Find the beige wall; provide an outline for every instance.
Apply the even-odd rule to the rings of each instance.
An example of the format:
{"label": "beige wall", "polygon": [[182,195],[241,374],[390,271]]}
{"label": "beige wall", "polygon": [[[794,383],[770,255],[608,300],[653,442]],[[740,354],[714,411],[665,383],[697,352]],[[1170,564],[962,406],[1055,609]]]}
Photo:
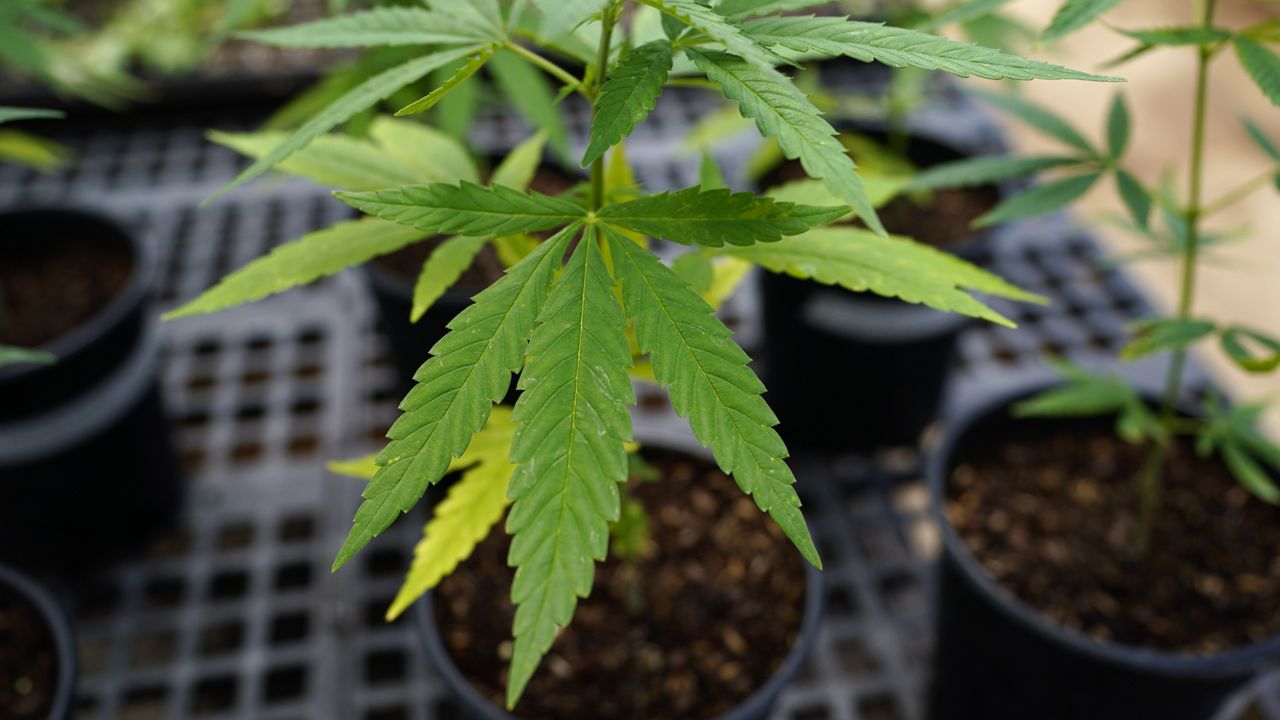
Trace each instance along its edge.
{"label": "beige wall", "polygon": [[[1270,186],[1218,216],[1210,227],[1227,229],[1248,225],[1251,229],[1248,239],[1216,250],[1218,264],[1201,267],[1195,312],[1212,318],[1249,324],[1280,336],[1280,193]],[[1112,72],[1129,79],[1123,88],[1129,97],[1134,130],[1127,162],[1146,182],[1153,182],[1167,168],[1177,169],[1181,196],[1185,198],[1191,129],[1191,98],[1194,81],[1195,53],[1190,47],[1157,50]],[[1206,196],[1209,200],[1269,167],[1269,161],[1248,140],[1237,118],[1246,114],[1280,142],[1280,110],[1270,104],[1241,71],[1233,53],[1228,51],[1215,58],[1210,81],[1209,148],[1206,158]],[[1077,82],[1036,82],[1024,85],[1027,96],[1069,115],[1091,138],[1101,141],[1106,112],[1117,86]],[[1053,48],[1027,50],[1030,55],[1090,71],[1134,45],[1132,41],[1101,25],[1080,31]],[[1191,23],[1192,0],[1129,0],[1104,17],[1111,26],[1142,29]],[[1280,403],[1280,372],[1267,376],[1248,375],[1228,364],[1213,345],[1205,344],[1197,355],[1241,398],[1271,397]],[[1149,261],[1129,266],[1142,288],[1167,310],[1175,303],[1175,266],[1165,261]],[[1235,28],[1280,15],[1280,4],[1245,0],[1219,0],[1218,24]],[[1045,27],[1061,0],[1016,0],[1008,7],[1038,30]],[[1081,222],[1088,222],[1102,212],[1120,207],[1108,185],[1096,188],[1076,209]],[[1014,123],[1010,123],[1020,151],[1053,151],[1056,145]],[[1115,231],[1098,228],[1106,243],[1114,249],[1136,249],[1142,244]],[[1271,412],[1268,429],[1280,439],[1280,411]]]}

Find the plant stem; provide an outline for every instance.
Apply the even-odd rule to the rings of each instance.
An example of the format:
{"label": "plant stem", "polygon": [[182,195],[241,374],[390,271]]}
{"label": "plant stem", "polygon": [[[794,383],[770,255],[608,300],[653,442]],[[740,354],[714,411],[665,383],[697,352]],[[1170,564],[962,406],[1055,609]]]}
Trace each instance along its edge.
{"label": "plant stem", "polygon": [[505,47],[528,60],[535,65],[541,68],[567,85],[574,86],[582,93],[583,81],[548,59],[514,42],[507,41]]}
{"label": "plant stem", "polygon": [[[607,73],[614,25],[617,15],[617,0],[611,0],[601,13],[601,32],[598,50],[596,69],[588,95],[591,100],[593,120],[597,111],[596,102]],[[604,199],[604,159],[603,155],[592,162],[590,173],[591,186],[590,197],[590,210],[594,212],[602,207]]]}
{"label": "plant stem", "polygon": [[[1174,350],[1166,377],[1160,412],[1161,436],[1152,443],[1140,476],[1138,520],[1130,541],[1130,554],[1133,559],[1143,559],[1150,548],[1153,521],[1160,504],[1163,475],[1175,419],[1175,407],[1180,395],[1188,350],[1184,347]],[[1203,47],[1198,49],[1189,189],[1189,200],[1186,208],[1187,240],[1182,256],[1177,317],[1182,320],[1190,319],[1194,295],[1200,226],[1204,211],[1202,203],[1203,168],[1207,115],[1208,67],[1213,54],[1211,50]],[[1204,28],[1211,28],[1216,0],[1204,0],[1201,23]]]}

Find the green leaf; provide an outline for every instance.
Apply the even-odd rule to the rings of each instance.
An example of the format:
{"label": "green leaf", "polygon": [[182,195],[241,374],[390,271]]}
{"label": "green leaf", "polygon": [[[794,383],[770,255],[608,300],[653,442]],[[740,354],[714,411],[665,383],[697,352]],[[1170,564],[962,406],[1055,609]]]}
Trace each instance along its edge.
{"label": "green leaf", "polygon": [[344,202],[368,214],[418,228],[425,234],[457,234],[489,237],[541,231],[556,228],[586,217],[586,210],[573,201],[534,192],[527,194],[502,185],[486,187],[467,182],[457,185],[438,183],[367,192],[339,192],[334,195]]}
{"label": "green leaf", "polygon": [[[481,91],[484,86],[480,83],[464,83],[458,87],[437,105],[434,115],[434,123],[445,133],[461,142],[468,142],[481,100]],[[433,85],[438,86],[448,81],[467,62],[457,61],[432,72],[429,79]]]}
{"label": "green leaf", "polygon": [[686,49],[686,54],[714,82],[721,87],[726,97],[737,103],[742,116],[754,120],[763,136],[776,139],[786,158],[799,160],[809,176],[823,181],[832,192],[850,207],[875,232],[884,234],[884,229],[874,210],[854,163],[836,137],[836,131],[822,116],[821,112],[795,88],[791,80],[771,68],[761,68],[727,53]]}
{"label": "green leaf", "polygon": [[1258,498],[1270,504],[1280,504],[1280,490],[1268,474],[1250,455],[1245,449],[1235,442],[1228,441],[1223,443],[1221,450],[1223,459],[1232,473],[1241,484]]}
{"label": "green leaf", "polygon": [[809,534],[794,487],[794,476],[785,461],[787,450],[774,428],[778,421],[762,397],[765,388],[748,366],[750,358],[732,341],[732,332],[715,317],[714,312],[688,285],[647,250],[605,228],[628,313],[634,317],[637,338],[642,351],[649,353],[657,382],[668,388],[673,408],[682,417],[687,417],[697,439],[710,449],[722,470],[732,475],[741,489],[753,498],[760,509],[769,514],[808,561],[820,569],[821,560]]}
{"label": "green leaf", "polygon": [[401,87],[417,80],[437,68],[477,52],[480,48],[473,47],[436,52],[420,57],[382,72],[351,90],[305,122],[284,141],[243,171],[233,180],[225,185],[206,200],[206,204],[227,191],[263,173],[345,120],[385,99]]}
{"label": "green leaf", "polygon": [[699,185],[703,188],[707,190],[719,189],[727,187],[727,183],[719,166],[715,158],[707,151],[703,150],[700,160],[699,173]]}
{"label": "green leaf", "polygon": [[473,303],[449,323],[450,331],[430,350],[433,356],[414,374],[417,384],[400,405],[403,412],[388,432],[389,442],[376,460],[380,468],[365,490],[351,530],[332,566],[336,571],[401,514],[413,508],[428,486],[439,481],[453,460],[465,451],[473,434],[486,424],[492,407],[508,392],[511,377],[524,363],[526,346],[574,229],[570,227],[547,241],[474,299]]}
{"label": "green leaf", "polygon": [[752,262],[770,271],[841,287],[855,292],[870,291],[883,296],[925,305],[946,312],[955,312],[1009,326],[1011,322],[972,296],[966,290],[1028,302],[1048,302],[1043,298],[1023,291],[994,275],[952,255],[905,238],[877,236],[864,230],[850,227],[827,227],[773,243],[723,249],[718,252]]}
{"label": "green leaf", "polygon": [[1149,46],[1168,46],[1207,45],[1231,39],[1231,33],[1225,30],[1217,28],[1197,26],[1182,27],[1159,28],[1144,30],[1133,30],[1117,29],[1120,33]]}
{"label": "green leaf", "polygon": [[1063,208],[1086,193],[1099,179],[1103,173],[1093,172],[1059,179],[1041,184],[1004,200],[997,206],[974,222],[974,227],[984,227],[1041,215]]}
{"label": "green leaf", "polygon": [[215,312],[267,297],[336,273],[380,255],[392,252],[423,238],[423,233],[412,228],[372,218],[340,222],[328,228],[311,232],[294,241],[276,247],[268,254],[229,274],[216,285],[184,305],[163,316],[170,319]]}
{"label": "green leaf", "polygon": [[591,125],[590,141],[581,164],[586,167],[631,133],[635,126],[643,121],[654,108],[673,65],[673,50],[669,40],[657,40],[625,52],[611,72],[600,91]]}
{"label": "green leaf", "polygon": [[[294,153],[276,166],[279,170],[288,174],[309,179],[326,186],[355,190],[373,190],[421,182],[423,178],[418,169],[399,154],[383,150],[369,141],[342,135],[332,134],[318,137],[305,147]],[[289,136],[285,132],[229,133],[210,131],[207,136],[211,141],[253,158],[264,158]]]}
{"label": "green leaf", "polygon": [[1107,121],[1108,154],[1113,159],[1118,160],[1123,156],[1129,141],[1131,129],[1130,114],[1123,93],[1117,93],[1109,110]]}
{"label": "green leaf", "polygon": [[1242,118],[1242,122],[1247,132],[1255,144],[1272,159],[1280,162],[1280,149],[1264,131],[1248,118]]}
{"label": "green leaf", "polygon": [[53,119],[65,117],[65,113],[55,110],[7,106],[0,106],[0,123],[4,123],[22,120],[35,119]]}
{"label": "green leaf", "polygon": [[614,226],[679,243],[718,247],[725,244],[744,245],[760,242],[774,242],[787,235],[795,235],[844,215],[847,208],[820,208],[777,201],[745,192],[734,193],[727,189],[705,191],[696,186],[671,193],[666,192],[604,207],[596,214],[601,220]]}
{"label": "green leaf", "polygon": [[697,293],[705,296],[712,288],[715,278],[715,269],[711,260],[708,256],[698,251],[691,251],[682,254],[674,259],[672,266],[673,271],[686,281]]}
{"label": "green leaf", "polygon": [[1060,116],[1044,107],[1008,93],[997,93],[973,90],[981,99],[1001,111],[1013,115],[1037,130],[1070,146],[1083,151],[1091,157],[1096,157],[1098,153],[1091,144],[1073,126]]}
{"label": "green leaf", "polygon": [[550,145],[561,159],[570,163],[568,130],[563,115],[556,106],[555,94],[543,72],[512,52],[505,50],[496,54],[490,61],[490,70],[506,98],[525,119],[537,129],[548,132]]}
{"label": "green leaf", "polygon": [[1138,399],[1137,394],[1122,378],[1109,375],[1096,375],[1075,368],[1067,384],[1046,391],[1014,405],[1011,413],[1016,417],[1084,417],[1113,414],[1122,411],[1128,404]]}
{"label": "green leaf", "polygon": [[51,353],[45,351],[28,349],[5,345],[0,345],[0,367],[18,364],[26,364],[49,365],[57,362],[57,357]]}
{"label": "green leaf", "polygon": [[416,323],[426,312],[458,279],[466,268],[470,266],[476,255],[487,241],[484,237],[456,236],[447,239],[433,252],[424,264],[415,284],[410,320]]}
{"label": "green leaf", "polygon": [[931,189],[978,186],[1032,175],[1048,169],[1081,163],[1078,158],[1058,156],[1032,156],[1024,157],[1003,155],[968,158],[933,166],[922,171],[912,178],[908,189]]}
{"label": "green leaf", "polygon": [[524,191],[532,181],[541,162],[548,137],[547,133],[540,131],[512,149],[493,172],[492,184],[505,186]]}
{"label": "green leaf", "polygon": [[1067,0],[1059,9],[1041,38],[1043,42],[1051,42],[1059,39],[1084,27],[1106,12],[1119,4],[1123,0]]}
{"label": "green leaf", "polygon": [[696,0],[640,0],[640,1],[689,26],[720,43],[731,53],[742,60],[763,69],[771,69],[776,65],[786,61],[761,46],[748,36],[741,29],[715,10],[700,3]]}
{"label": "green leaf", "polygon": [[954,4],[924,23],[922,29],[932,30],[954,24],[965,24],[986,18],[1011,0],[970,0]]}
{"label": "green leaf", "polygon": [[[822,182],[810,179],[803,179],[789,182],[783,185],[768,188],[767,195],[777,200],[798,203],[802,201],[819,204],[823,206],[833,206],[842,202]],[[865,177],[865,186],[870,201],[873,207],[879,208],[900,195],[908,186],[912,178],[906,175],[885,175],[873,174]],[[853,218],[852,210],[841,219]]]}
{"label": "green leaf", "polygon": [[508,504],[506,492],[514,467],[507,459],[516,427],[511,418],[511,411],[503,406],[494,407],[486,425],[472,439],[466,451],[455,460],[455,469],[466,468],[462,476],[436,508],[432,520],[424,527],[423,538],[414,549],[414,560],[401,588],[386,613],[386,621],[393,621],[424,594],[433,588],[471,554],[476,546],[502,518]]}
{"label": "green leaf", "polygon": [[1149,227],[1149,218],[1153,203],[1151,196],[1140,182],[1126,170],[1118,169],[1115,175],[1118,191],[1134,222],[1139,229],[1145,229]]}
{"label": "green leaf", "polygon": [[717,12],[724,16],[733,20],[756,16],[763,16],[815,7],[827,4],[827,0],[725,0],[716,7]]}
{"label": "green leaf", "polygon": [[1233,40],[1239,61],[1264,95],[1275,105],[1280,106],[1280,56],[1251,38],[1244,36],[1238,36]]}
{"label": "green leaf", "polygon": [[487,64],[494,54],[496,47],[491,45],[483,49],[478,53],[467,60],[455,73],[425,96],[399,109],[395,114],[398,117],[418,114],[430,110],[456,88],[464,83],[483,67]]}
{"label": "green leaf", "polygon": [[[466,147],[449,135],[419,122],[397,119],[380,115],[372,121],[369,131],[370,136],[381,147],[385,154],[390,155],[398,161],[412,166],[416,175],[414,182],[447,181],[452,182],[464,181],[479,182],[480,175]],[[499,183],[516,187],[515,183]],[[379,189],[391,186],[383,185]]]}
{"label": "green leaf", "polygon": [[507,707],[515,704],[559,629],[569,624],[578,598],[587,597],[593,584],[594,562],[606,558],[610,523],[619,518],[619,485],[628,479],[627,444],[633,435],[628,405],[636,402],[627,369],[631,364],[631,353],[625,330],[627,325],[593,227],[588,226],[539,316],[528,350],[531,358],[519,381],[523,390],[512,416],[519,426],[512,444],[511,460],[518,465],[507,493],[514,502],[506,524],[512,541],[507,563],[516,568],[511,597],[515,604],[514,647],[507,690]]}
{"label": "green leaf", "polygon": [[829,56],[844,56],[864,62],[878,62],[897,68],[909,67],[932,71],[940,70],[962,77],[976,76],[988,79],[1047,80],[1069,79],[1118,82],[1119,78],[1099,76],[1053,64],[1026,59],[998,50],[960,42],[918,31],[837,17],[778,17],[751,21],[743,27],[747,35],[763,46],[772,48],[781,47],[801,54],[816,53]]}
{"label": "green leaf", "polygon": [[287,27],[243,32],[238,35],[243,38],[280,47],[309,48],[362,47],[449,44],[469,44],[502,40],[494,32],[453,13],[435,12],[419,8],[397,7],[384,7]]}
{"label": "green leaf", "polygon": [[1216,329],[1216,324],[1210,321],[1203,320],[1156,317],[1144,319],[1133,324],[1131,328],[1138,336],[1121,350],[1120,357],[1126,360],[1135,360],[1158,352],[1184,349],[1213,333]]}
{"label": "green leaf", "polygon": [[1254,373],[1268,373],[1280,366],[1280,340],[1259,331],[1239,326],[1232,326],[1223,330],[1220,339],[1222,350],[1232,362],[1244,370]]}

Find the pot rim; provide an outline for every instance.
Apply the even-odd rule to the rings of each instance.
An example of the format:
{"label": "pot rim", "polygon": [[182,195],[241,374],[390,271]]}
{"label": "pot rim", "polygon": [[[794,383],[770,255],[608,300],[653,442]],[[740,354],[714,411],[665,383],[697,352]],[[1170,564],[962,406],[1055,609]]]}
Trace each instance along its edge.
{"label": "pot rim", "polygon": [[1062,384],[1061,380],[1039,378],[1021,382],[989,394],[948,420],[947,428],[938,445],[927,455],[925,472],[930,496],[930,511],[942,534],[946,556],[942,560],[953,562],[972,589],[1028,630],[1043,638],[1064,645],[1070,652],[1125,669],[1191,678],[1209,678],[1230,676],[1253,669],[1280,654],[1280,633],[1264,641],[1237,647],[1211,655],[1196,655],[1099,642],[1086,634],[1052,622],[1023,600],[1005,589],[990,575],[946,516],[944,505],[952,456],[976,426],[1002,412],[1018,400]]}
{"label": "pot rim", "polygon": [[[0,228],[13,219],[46,215],[60,216],[88,226],[96,226],[122,241],[132,254],[132,266],[124,285],[114,298],[83,322],[39,348],[53,354],[61,362],[80,353],[100,340],[118,326],[133,309],[145,302],[158,274],[155,251],[117,217],[87,205],[66,204],[62,205],[34,205],[0,212]],[[0,382],[14,382],[43,369],[41,365],[19,364],[0,368]]]}
{"label": "pot rim", "polygon": [[49,630],[57,657],[58,678],[49,715],[50,720],[61,720],[70,716],[70,710],[75,688],[77,663],[69,618],[50,593],[29,577],[6,565],[0,564],[0,585],[8,585],[31,604],[43,619]]}
{"label": "pot rim", "polygon": [[[712,720],[749,720],[763,716],[781,692],[798,673],[815,644],[820,627],[824,601],[822,571],[804,562],[806,591],[802,621],[796,640],[783,662],[767,681],[731,710]],[[495,706],[467,681],[444,646],[433,615],[434,590],[415,603],[416,615],[428,656],[450,691],[471,711],[485,720],[521,720],[517,716]],[[705,460],[711,460],[710,453],[689,436],[654,427],[636,427],[636,435],[648,438],[641,443],[677,451],[686,452]]]}

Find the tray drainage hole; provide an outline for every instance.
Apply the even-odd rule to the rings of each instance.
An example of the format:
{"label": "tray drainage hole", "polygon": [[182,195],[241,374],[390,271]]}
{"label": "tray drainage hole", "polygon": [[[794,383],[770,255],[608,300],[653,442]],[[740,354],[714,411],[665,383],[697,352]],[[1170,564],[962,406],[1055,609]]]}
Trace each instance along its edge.
{"label": "tray drainage hole", "polygon": [[283,645],[300,642],[306,638],[309,632],[310,624],[309,616],[304,612],[278,614],[272,621],[270,632],[270,641],[272,645]]}
{"label": "tray drainage hole", "polygon": [[400,550],[390,549],[381,549],[369,554],[366,566],[366,573],[372,577],[389,576],[398,576],[402,574],[407,563],[404,553]]}
{"label": "tray drainage hole", "polygon": [[848,638],[838,642],[835,649],[839,661],[846,672],[855,675],[867,675],[879,672],[880,666],[879,662],[860,638]]}
{"label": "tray drainage hole", "polygon": [[242,441],[233,446],[230,456],[230,459],[237,464],[245,464],[253,462],[261,458],[263,454],[263,446],[257,441],[250,440],[248,441]]}
{"label": "tray drainage hole", "polygon": [[858,605],[853,595],[846,587],[837,585],[828,588],[826,596],[826,612],[833,617],[850,618],[858,615]]}
{"label": "tray drainage hole", "polygon": [[263,700],[267,703],[278,703],[294,700],[305,694],[307,682],[307,672],[305,667],[301,665],[291,665],[271,669],[267,675],[263,693]]}
{"label": "tray drainage hole", "polygon": [[121,593],[117,585],[100,582],[91,585],[76,596],[76,616],[78,620],[102,619],[113,615],[118,611],[121,601]]}
{"label": "tray drainage hole", "polygon": [[880,694],[858,699],[858,717],[862,720],[901,720],[902,716],[893,697],[885,694]]}
{"label": "tray drainage hole", "polygon": [[151,579],[145,586],[144,595],[146,607],[159,608],[176,607],[182,603],[186,594],[185,584],[181,578],[173,577]]}
{"label": "tray drainage hole", "polygon": [[277,570],[275,580],[275,589],[283,592],[303,590],[310,585],[312,574],[311,568],[307,563],[299,561],[280,566]]}
{"label": "tray drainage hole", "polygon": [[204,358],[211,358],[217,355],[222,351],[222,345],[218,340],[209,339],[200,341],[194,345],[193,352],[197,357]]}
{"label": "tray drainage hole", "polygon": [[[410,715],[406,707],[400,706],[384,706],[368,710],[363,716],[364,720],[409,720]],[[450,701],[443,701],[437,704],[437,711],[430,717],[443,718],[459,717],[455,706]],[[442,712],[441,708],[449,708]]]}
{"label": "tray drainage hole", "polygon": [[256,530],[252,522],[244,520],[223,524],[218,531],[216,542],[218,550],[225,552],[243,549],[252,545],[255,539]]}
{"label": "tray drainage hole", "polygon": [[130,689],[124,694],[122,711],[119,716],[122,720],[158,720],[167,716],[167,692],[163,686],[146,686]]}
{"label": "tray drainage hole", "polygon": [[924,589],[918,580],[910,574],[905,572],[898,572],[881,579],[879,587],[881,596],[887,609],[896,616],[917,616],[926,613],[928,609],[928,603]]}
{"label": "tray drainage hole", "polygon": [[247,572],[241,570],[221,571],[215,575],[209,587],[208,596],[209,600],[221,601],[237,599],[247,594],[249,587],[249,576]]}
{"label": "tray drainage hole", "polygon": [[307,434],[296,436],[291,438],[288,443],[287,448],[289,455],[296,457],[308,456],[313,454],[319,449],[320,441],[315,435]]}
{"label": "tray drainage hole", "polygon": [[189,474],[195,474],[202,468],[207,459],[204,450],[197,448],[189,448],[182,451],[180,459],[180,464],[183,470]]}
{"label": "tray drainage hole", "polygon": [[260,420],[266,415],[266,409],[264,405],[256,403],[241,406],[236,412],[236,420],[242,422],[250,422]]}
{"label": "tray drainage hole", "polygon": [[262,368],[248,370],[241,375],[241,383],[246,386],[256,386],[267,382],[271,376],[269,370]]}
{"label": "tray drainage hole", "polygon": [[209,625],[203,628],[200,633],[198,651],[201,656],[214,656],[227,654],[236,651],[242,646],[244,638],[244,626],[241,622],[232,620]]}
{"label": "tray drainage hole", "polygon": [[365,627],[374,630],[382,630],[393,626],[385,620],[386,611],[390,606],[394,598],[391,594],[385,596],[376,598],[367,602],[364,608],[364,619]]}
{"label": "tray drainage hole", "polygon": [[297,342],[304,346],[312,346],[317,345],[323,342],[325,338],[325,333],[322,327],[314,326],[310,326],[302,330],[297,337]]}
{"label": "tray drainage hole", "polygon": [[370,685],[400,681],[406,676],[406,657],[403,651],[396,649],[391,650],[382,650],[368,653],[365,657],[364,668],[364,681]]}
{"label": "tray drainage hole", "polygon": [[294,374],[297,379],[308,380],[315,379],[321,376],[323,372],[323,366],[317,363],[309,362],[305,362],[297,365],[294,370]]}
{"label": "tray drainage hole", "polygon": [[280,541],[284,543],[296,543],[308,541],[314,536],[315,528],[315,520],[311,515],[303,514],[287,516],[279,523],[278,536]]}
{"label": "tray drainage hole", "polygon": [[171,630],[160,630],[141,633],[134,638],[130,666],[134,668],[148,667],[166,664],[176,656],[177,634]]}
{"label": "tray drainage hole", "polygon": [[792,720],[829,720],[833,717],[828,707],[821,705],[809,705],[798,709],[790,716]]}
{"label": "tray drainage hole", "polygon": [[201,679],[196,685],[193,694],[190,711],[193,715],[206,715],[219,713],[231,709],[236,703],[238,691],[238,684],[236,678],[232,676],[219,676]]}
{"label": "tray drainage hole", "polygon": [[290,413],[297,417],[309,417],[318,414],[321,408],[321,402],[318,398],[312,397],[298,399],[294,401],[290,408]]}

